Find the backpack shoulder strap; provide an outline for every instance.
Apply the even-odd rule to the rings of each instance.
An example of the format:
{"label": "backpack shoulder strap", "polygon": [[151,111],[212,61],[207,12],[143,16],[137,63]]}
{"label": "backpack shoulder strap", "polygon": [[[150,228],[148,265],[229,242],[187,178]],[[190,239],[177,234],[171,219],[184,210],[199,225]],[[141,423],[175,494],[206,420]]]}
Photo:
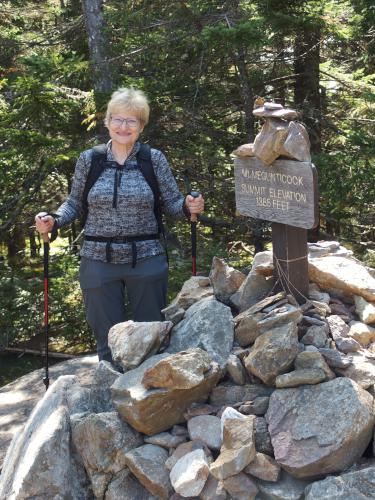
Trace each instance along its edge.
{"label": "backpack shoulder strap", "polygon": [[155,197],[155,194],[160,195],[159,187],[152,163],[151,156],[151,147],[147,144],[141,144],[140,148],[137,154],[137,162],[140,169],[142,173],[150,187]]}
{"label": "backpack shoulder strap", "polygon": [[104,169],[107,153],[107,148],[106,144],[101,144],[94,147],[93,150],[90,169],[87,176],[84,189],[82,196],[82,210],[83,208],[82,225],[84,226],[87,218],[88,210],[88,205],[87,200],[89,192],[100,176]]}
{"label": "backpack shoulder strap", "polygon": [[152,191],[154,196],[154,211],[156,219],[158,223],[158,228],[159,232],[163,232],[162,216],[161,209],[160,196],[160,192],[158,183],[153,166],[151,158],[151,147],[147,144],[141,144],[140,148],[137,154],[137,163],[139,168],[145,179]]}

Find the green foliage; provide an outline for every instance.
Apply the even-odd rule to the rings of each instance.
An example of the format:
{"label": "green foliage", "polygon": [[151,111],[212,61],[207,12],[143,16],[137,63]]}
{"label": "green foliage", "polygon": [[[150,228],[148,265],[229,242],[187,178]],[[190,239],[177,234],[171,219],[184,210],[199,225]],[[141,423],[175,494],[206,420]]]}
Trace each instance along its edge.
{"label": "green foliage", "polygon": [[[42,257],[41,257],[19,267],[15,268],[9,265],[5,261],[1,261],[1,286],[2,292],[0,300],[0,329],[1,333],[0,346],[14,345],[40,334],[44,334],[44,291]],[[95,343],[92,335],[85,321],[81,292],[77,281],[79,263],[77,257],[59,252],[50,257],[49,304],[50,343],[62,346],[66,352],[74,352],[74,346],[79,344],[81,349],[94,349]]]}
{"label": "green foliage", "polygon": [[[151,120],[142,138],[166,153],[182,191],[198,189],[205,194],[207,215],[216,220],[200,230],[199,269],[207,274],[214,254],[229,258],[236,267],[245,267],[252,255],[240,249],[265,229],[261,223],[239,220],[235,215],[235,207],[232,152],[239,144],[251,142],[261,123],[252,118],[251,109],[256,95],[294,106],[297,64],[319,46],[321,63],[319,79],[320,107],[315,110],[307,97],[302,105],[321,126],[321,152],[313,158],[318,168],[322,216],[346,227],[360,227],[360,233],[345,229],[345,235],[352,239],[373,238],[366,228],[375,224],[373,217],[375,201],[374,182],[374,43],[372,34],[375,12],[371,0],[285,0],[222,1],[206,0],[167,2],[159,0],[108,0],[102,4],[110,50],[107,54],[115,87],[132,85],[144,89],[151,101]],[[0,110],[0,241],[9,247],[18,232],[27,238],[36,212],[45,208],[53,211],[66,196],[79,152],[97,142],[97,134],[103,115],[103,101],[108,94],[99,95],[93,91],[93,79],[96,69],[91,63],[81,2],[77,0],[7,1],[1,1]],[[20,237],[21,262],[16,268],[3,262],[2,311],[11,310],[0,319],[9,339],[27,338],[40,328],[41,281],[29,280],[40,274],[40,262],[26,260]],[[55,328],[67,339],[85,340],[87,335],[78,286],[75,280],[78,264],[76,257],[64,254],[55,258],[51,308]],[[188,251],[172,250],[170,296],[174,295],[191,272]],[[189,226],[179,223],[172,226],[184,249],[189,247]],[[296,46],[304,33],[314,35],[299,54]],[[64,233],[73,240],[72,228],[66,228]],[[231,241],[235,251],[228,255],[227,246]]]}

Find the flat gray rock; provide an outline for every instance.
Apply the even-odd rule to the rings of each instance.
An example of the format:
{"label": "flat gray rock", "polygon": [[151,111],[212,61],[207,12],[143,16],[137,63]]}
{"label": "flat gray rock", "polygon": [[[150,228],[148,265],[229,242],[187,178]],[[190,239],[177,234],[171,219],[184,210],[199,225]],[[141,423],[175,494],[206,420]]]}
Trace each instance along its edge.
{"label": "flat gray rock", "polygon": [[352,364],[353,360],[352,356],[348,356],[344,354],[339,351],[332,349],[322,348],[318,350],[324,357],[328,365],[332,368],[343,368],[343,369],[347,368]]}
{"label": "flat gray rock", "polygon": [[311,325],[308,329],[306,333],[301,340],[303,344],[308,345],[312,345],[318,348],[323,348],[326,346],[328,338],[324,328],[320,326],[316,325]]}
{"label": "flat gray rock", "polygon": [[230,406],[240,402],[251,401],[258,397],[263,397],[270,396],[274,389],[261,384],[248,384],[244,385],[222,384],[218,384],[211,392],[209,401],[212,406]]}
{"label": "flat gray rock", "polygon": [[367,500],[375,498],[375,466],[373,466],[357,471],[342,474],[336,477],[332,476],[320,481],[316,481],[306,488],[305,495],[305,500]]}
{"label": "flat gray rock", "polygon": [[222,443],[221,434],[221,425],[220,420],[218,417],[211,415],[202,415],[191,418],[188,422],[188,429],[191,441],[196,440],[201,441],[206,444],[208,448],[218,450],[220,449]]}
{"label": "flat gray rock", "polygon": [[97,366],[93,374],[93,384],[90,390],[90,394],[92,405],[92,410],[96,413],[113,411],[115,409],[112,402],[110,388],[115,381],[121,374],[119,371],[115,370],[111,363],[107,361],[100,361]]}
{"label": "flat gray rock", "polygon": [[183,436],[173,435],[168,432],[161,432],[163,433],[156,434],[152,436],[146,436],[144,439],[145,443],[157,445],[168,449],[171,448],[175,448],[182,443],[186,442],[186,437],[184,434]]}
{"label": "flat gray rock", "polygon": [[239,289],[246,277],[243,273],[235,269],[227,264],[224,259],[221,259],[217,257],[213,257],[212,265],[209,277],[213,287],[214,293],[217,299],[225,303],[229,302],[229,298]]}
{"label": "flat gray rock", "polygon": [[156,500],[157,497],[148,492],[130,472],[131,471],[127,468],[116,474],[110,483],[105,494],[105,500]]}
{"label": "flat gray rock", "polygon": [[298,347],[297,324],[292,321],[281,326],[275,327],[259,336],[255,342],[252,350],[249,355],[245,358],[245,367],[249,373],[254,375],[262,380],[266,385],[274,385],[277,375],[287,372],[292,366],[295,358],[299,351]]}
{"label": "flat gray rock", "polygon": [[256,494],[258,493],[258,489],[254,481],[249,476],[242,472],[240,473],[229,477],[222,481],[224,489],[229,493],[231,499],[232,498],[238,500],[255,500]]}
{"label": "flat gray rock", "polygon": [[324,371],[319,368],[308,368],[304,369],[298,369],[294,371],[284,374],[276,376],[276,388],[286,388],[295,387],[307,384],[310,385],[314,385],[319,383],[325,381],[326,377]]}
{"label": "flat gray rock", "polygon": [[223,486],[222,482],[220,482],[215,478],[210,474],[203,489],[200,494],[200,500],[227,500],[227,494]]}
{"label": "flat gray rock", "polygon": [[351,353],[351,358],[352,362],[350,366],[344,369],[340,368],[335,368],[336,372],[355,381],[358,385],[365,389],[369,389],[371,387],[375,384],[375,359],[372,357],[368,357],[363,353],[356,353]]}
{"label": "flat gray rock", "polygon": [[290,304],[284,304],[279,307],[275,307],[271,306],[272,310],[268,312],[253,312],[259,302],[255,304],[235,317],[234,319],[235,325],[235,340],[242,346],[247,346],[254,343],[257,338],[262,334],[277,326],[281,326],[291,321],[298,323],[302,320],[302,314],[300,309],[295,307]]}
{"label": "flat gray rock", "polygon": [[272,288],[274,284],[274,279],[271,277],[266,277],[255,271],[251,271],[238,289],[230,298],[230,303],[241,312],[242,312],[259,301],[265,298]]}
{"label": "flat gray rock", "polygon": [[234,355],[235,354],[230,354],[228,358],[227,365],[227,372],[229,376],[234,383],[239,385],[243,385],[246,383],[247,377],[246,371],[243,365],[238,356]]}
{"label": "flat gray rock", "polygon": [[172,492],[172,486],[169,477],[169,473],[164,464],[168,457],[168,452],[163,448],[149,443],[125,453],[126,464],[139,481],[151,494],[163,499],[168,499]]}
{"label": "flat gray rock", "polygon": [[255,481],[260,491],[262,500],[302,500],[304,497],[304,492],[309,483],[306,481],[295,479],[284,471],[282,471],[280,480],[276,482],[263,481],[258,479]]}
{"label": "flat gray rock", "polygon": [[296,370],[301,369],[321,369],[325,374],[325,381],[335,378],[335,374],[329,367],[322,354],[318,351],[305,351],[298,354],[295,360],[294,364]]}

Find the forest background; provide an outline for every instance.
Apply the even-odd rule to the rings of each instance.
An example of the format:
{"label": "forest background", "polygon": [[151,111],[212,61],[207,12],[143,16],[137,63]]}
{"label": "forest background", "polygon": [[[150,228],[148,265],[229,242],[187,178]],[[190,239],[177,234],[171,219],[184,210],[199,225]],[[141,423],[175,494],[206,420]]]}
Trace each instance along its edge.
{"label": "forest background", "polygon": [[[206,210],[199,227],[198,270],[208,273],[213,255],[225,256],[231,264],[243,269],[250,264],[254,252],[268,246],[270,239],[269,223],[236,216],[232,151],[241,144],[252,142],[261,124],[252,114],[254,98],[260,96],[298,109],[310,135],[314,163],[318,168],[320,196],[320,228],[310,238],[336,238],[351,246],[358,257],[373,266],[375,262],[375,164],[374,160],[375,60],[375,8],[372,0],[194,0],[190,1],[134,0],[0,0],[0,271],[0,346],[8,347],[41,335],[43,320],[42,264],[41,243],[32,227],[35,214],[42,209],[54,211],[69,190],[76,159],[80,152],[104,140],[105,130],[103,126],[104,106],[113,90],[130,84],[145,91],[151,101],[151,120],[142,138],[166,153],[182,191],[199,188],[206,198]],[[77,276],[81,226],[77,221],[62,231],[59,239],[52,245],[50,307],[51,336],[54,349],[75,353],[94,348],[93,340],[85,323]],[[168,222],[171,269],[170,298],[189,276],[189,224]]]}

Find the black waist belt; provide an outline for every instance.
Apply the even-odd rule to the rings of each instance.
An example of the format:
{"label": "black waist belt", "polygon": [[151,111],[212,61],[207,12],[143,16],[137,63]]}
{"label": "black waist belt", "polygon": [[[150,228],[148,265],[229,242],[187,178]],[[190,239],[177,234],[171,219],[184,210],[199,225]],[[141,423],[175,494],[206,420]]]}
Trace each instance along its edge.
{"label": "black waist belt", "polygon": [[107,262],[111,262],[111,247],[113,243],[118,244],[125,244],[130,243],[132,246],[132,267],[135,268],[137,261],[137,251],[136,242],[139,241],[153,240],[160,239],[160,235],[157,233],[151,234],[132,236],[117,236],[111,237],[99,236],[95,236],[85,235],[85,240],[87,241],[102,242],[106,243],[106,258]]}

